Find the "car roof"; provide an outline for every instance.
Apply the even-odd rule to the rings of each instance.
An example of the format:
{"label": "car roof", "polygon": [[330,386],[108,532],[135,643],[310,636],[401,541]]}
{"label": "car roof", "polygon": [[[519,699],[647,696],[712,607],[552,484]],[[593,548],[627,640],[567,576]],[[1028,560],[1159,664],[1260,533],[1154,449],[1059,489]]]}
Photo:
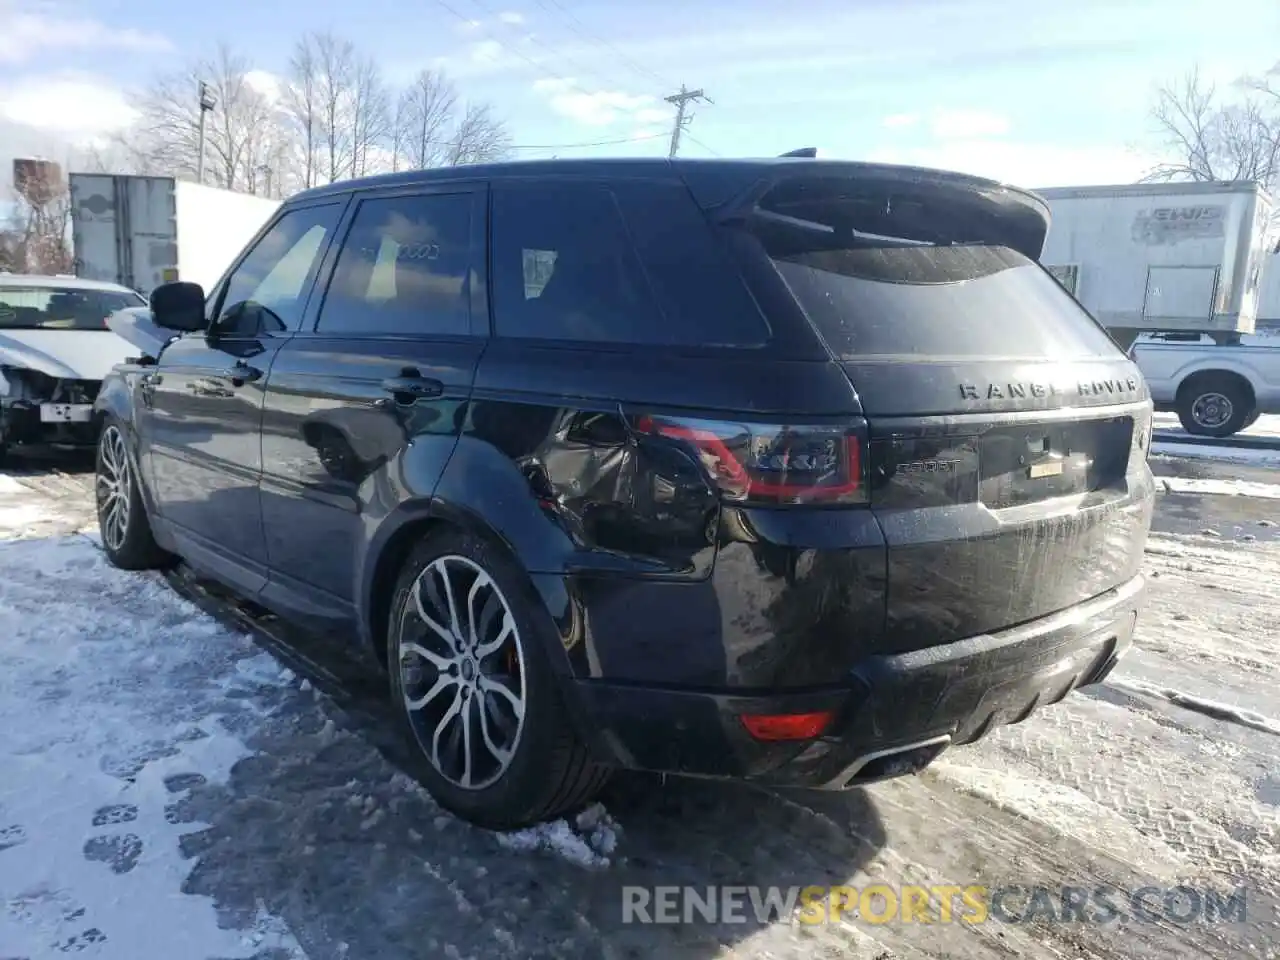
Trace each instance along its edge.
{"label": "car roof", "polygon": [[[327,196],[339,196],[350,192],[455,181],[494,180],[539,177],[634,178],[669,180],[704,188],[694,192],[726,198],[765,177],[806,171],[816,175],[871,176],[888,174],[898,177],[917,175],[983,191],[999,190],[1012,192],[1033,206],[1044,207],[1044,202],[1029,191],[972,175],[919,167],[798,157],[775,157],[754,159],[599,158],[513,161],[413,170],[337,182],[305,190],[286,199],[286,205]],[[707,190],[714,181],[718,189]]]}
{"label": "car roof", "polygon": [[0,272],[0,288],[9,287],[47,287],[67,289],[93,290],[114,292],[137,293],[119,284],[64,275],[18,274]]}

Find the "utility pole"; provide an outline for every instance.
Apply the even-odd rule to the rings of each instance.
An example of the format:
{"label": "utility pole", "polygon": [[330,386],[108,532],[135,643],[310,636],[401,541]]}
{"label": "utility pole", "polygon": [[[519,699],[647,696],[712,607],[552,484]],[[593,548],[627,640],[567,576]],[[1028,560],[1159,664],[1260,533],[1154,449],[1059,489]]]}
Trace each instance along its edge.
{"label": "utility pole", "polygon": [[680,92],[664,98],[666,102],[673,104],[677,107],[677,111],[673,128],[670,146],[669,157],[675,157],[678,153],[681,132],[693,119],[692,114],[686,115],[686,107],[688,103],[696,101],[713,102],[707,97],[702,89],[690,91],[682,84]]}
{"label": "utility pole", "polygon": [[206,114],[214,109],[216,105],[216,98],[206,82],[200,81],[198,85],[199,109],[197,175],[197,181],[203,185],[204,179]]}

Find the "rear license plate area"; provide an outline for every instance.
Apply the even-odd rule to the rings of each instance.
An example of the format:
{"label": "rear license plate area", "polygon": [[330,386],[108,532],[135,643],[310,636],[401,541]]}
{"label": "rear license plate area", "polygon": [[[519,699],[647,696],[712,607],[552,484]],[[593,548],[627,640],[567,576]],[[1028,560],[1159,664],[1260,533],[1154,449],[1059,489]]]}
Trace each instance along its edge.
{"label": "rear license plate area", "polygon": [[40,405],[40,418],[43,423],[87,423],[92,417],[92,404],[55,404],[47,403]]}
{"label": "rear license plate area", "polygon": [[1133,423],[1129,416],[1104,419],[992,427],[983,433],[979,443],[980,497],[983,504],[994,509],[1014,507],[1058,497],[1082,494],[1118,485],[1123,482],[1127,466]]}

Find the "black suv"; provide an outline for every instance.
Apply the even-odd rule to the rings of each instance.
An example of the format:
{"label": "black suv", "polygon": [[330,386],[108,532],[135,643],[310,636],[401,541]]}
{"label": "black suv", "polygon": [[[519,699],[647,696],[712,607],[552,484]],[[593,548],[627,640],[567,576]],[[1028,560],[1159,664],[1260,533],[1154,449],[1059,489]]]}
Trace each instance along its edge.
{"label": "black suv", "polygon": [[838,789],[919,770],[949,745],[966,743],[1106,676],[1130,644],[1143,590],[1140,568],[1155,492],[1146,460],[1152,404],[1136,366],[1037,262],[1049,214],[1037,196],[970,176],[912,168],[781,158],[749,161],[547,161],[412,172],[324,186],[290,198],[210,294],[182,282],[157,288],[148,309],[112,319],[118,332],[156,344],[141,363],[118,368],[102,388],[97,494],[103,544],[112,563],[132,570],[183,561],[302,627],[346,635],[383,668],[430,789],[445,807],[479,824],[505,829],[554,816],[584,802],[616,767]]}

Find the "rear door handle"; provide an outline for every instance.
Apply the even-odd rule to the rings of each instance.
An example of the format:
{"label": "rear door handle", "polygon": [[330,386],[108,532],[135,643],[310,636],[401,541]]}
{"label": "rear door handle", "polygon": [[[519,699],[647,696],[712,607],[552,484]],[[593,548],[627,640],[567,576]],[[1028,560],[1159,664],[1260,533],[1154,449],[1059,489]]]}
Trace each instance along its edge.
{"label": "rear door handle", "polygon": [[417,400],[438,397],[444,393],[444,384],[438,380],[413,374],[406,374],[389,378],[382,380],[382,388],[393,396],[397,403],[405,405],[411,404]]}
{"label": "rear door handle", "polygon": [[261,378],[263,372],[259,369],[238,361],[233,367],[223,371],[218,375],[222,378],[231,380],[234,386],[241,386],[248,382],[252,382]]}

